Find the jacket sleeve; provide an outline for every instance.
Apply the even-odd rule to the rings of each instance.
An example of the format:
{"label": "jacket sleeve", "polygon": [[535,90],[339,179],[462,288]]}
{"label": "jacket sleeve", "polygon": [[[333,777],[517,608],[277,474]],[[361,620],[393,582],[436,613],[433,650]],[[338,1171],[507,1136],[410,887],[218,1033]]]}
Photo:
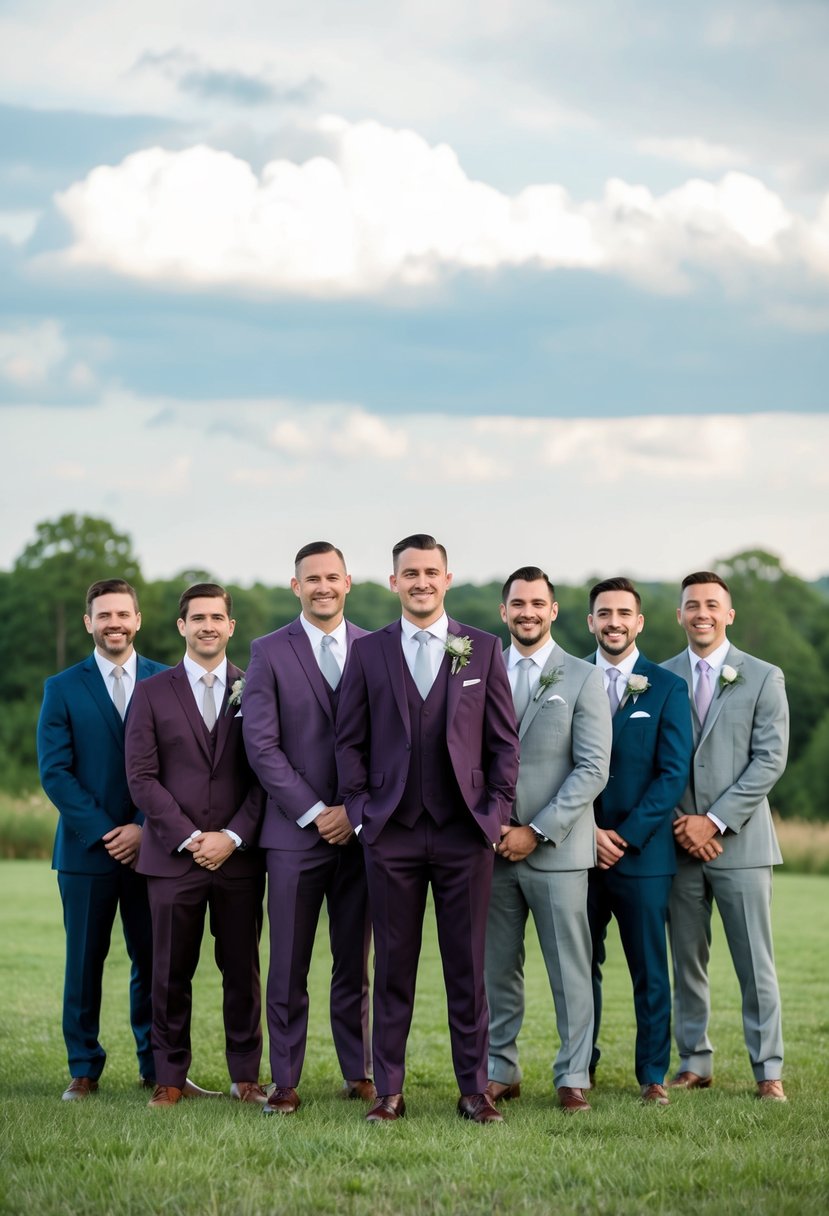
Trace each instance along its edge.
{"label": "jacket sleeve", "polygon": [[46,683],[37,729],[37,747],[40,778],[44,791],[60,813],[63,822],[87,849],[94,847],[116,824],[96,798],[80,783],[75,774],[76,762],[73,723],[65,695],[57,681],[49,679]]}
{"label": "jacket sleeve", "polygon": [[724,822],[731,831],[738,833],[750,819],[757,807],[764,802],[776,782],[785,770],[789,735],[789,711],[782,670],[773,666],[767,673],[755,704],[751,733],[748,763],[737,779],[720,794],[708,810]]}

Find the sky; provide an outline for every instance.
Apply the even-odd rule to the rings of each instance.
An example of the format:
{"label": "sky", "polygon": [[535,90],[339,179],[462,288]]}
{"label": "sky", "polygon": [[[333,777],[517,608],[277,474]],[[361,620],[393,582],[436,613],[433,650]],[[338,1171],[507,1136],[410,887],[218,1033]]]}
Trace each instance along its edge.
{"label": "sky", "polygon": [[71,512],[101,516],[131,536],[146,578],[200,568],[227,582],[287,584],[298,547],[325,538],[344,548],[354,579],[386,580],[392,544],[413,531],[431,532],[447,545],[456,580],[482,582],[534,563],[563,583],[624,572],[645,579],[673,579],[746,549],[765,548],[806,579],[829,573],[829,529],[829,6],[819,0],[580,0],[396,0],[259,1],[81,0],[0,0],[0,440],[2,451],[0,569],[10,568],[41,522]]}

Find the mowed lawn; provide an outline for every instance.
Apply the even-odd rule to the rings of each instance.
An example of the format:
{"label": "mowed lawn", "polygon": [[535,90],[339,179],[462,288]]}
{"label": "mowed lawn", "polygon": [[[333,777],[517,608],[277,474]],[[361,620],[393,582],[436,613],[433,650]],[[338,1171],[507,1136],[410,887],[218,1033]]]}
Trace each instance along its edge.
{"label": "mowed lawn", "polygon": [[[119,934],[107,966],[102,1037],[110,1057],[98,1096],[79,1104],[59,1102],[67,1077],[60,1021],[64,934],[55,877],[45,862],[0,862],[0,1103],[0,1213],[120,1213],[137,1214],[378,1213],[717,1213],[825,1213],[829,1202],[829,878],[778,873],[775,884],[776,948],[783,995],[788,1104],[758,1103],[741,1035],[738,992],[719,925],[713,942],[713,1031],[716,1083],[710,1091],[677,1094],[667,1110],[641,1108],[632,1072],[633,1004],[617,938],[611,938],[606,979],[604,1054],[592,1114],[567,1118],[553,1103],[550,1063],[556,1046],[551,1000],[533,931],[529,933],[527,967],[528,1010],[522,1040],[522,1098],[506,1105],[506,1125],[480,1128],[457,1118],[441,977],[432,921],[428,920],[408,1062],[407,1119],[392,1126],[367,1126],[361,1105],[341,1100],[327,1013],[327,943],[322,929],[311,980],[311,1025],[300,1112],[292,1118],[265,1118],[255,1109],[222,1102],[186,1102],[169,1111],[150,1112],[136,1082],[136,1062],[127,1023],[127,961]],[[195,992],[193,1077],[203,1086],[227,1090],[220,1016],[220,987],[207,938]],[[261,1078],[268,1079],[266,1048]]]}

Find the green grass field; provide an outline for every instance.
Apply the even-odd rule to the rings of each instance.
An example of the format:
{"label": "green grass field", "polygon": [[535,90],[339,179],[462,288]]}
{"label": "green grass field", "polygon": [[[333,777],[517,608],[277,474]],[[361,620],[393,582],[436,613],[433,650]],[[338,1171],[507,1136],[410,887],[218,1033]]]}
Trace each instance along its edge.
{"label": "green grass field", "polygon": [[[360,1104],[342,1102],[327,1020],[326,940],[321,936],[311,980],[311,1031],[298,1115],[288,1119],[262,1117],[257,1109],[224,1102],[188,1102],[168,1111],[150,1112],[136,1082],[136,1064],[126,1017],[127,961],[118,935],[107,968],[102,1038],[110,1056],[99,1094],[81,1104],[59,1102],[67,1076],[60,1021],[64,935],[55,878],[43,861],[0,862],[0,982],[0,1098],[4,1131],[0,1140],[0,1213],[244,1214],[531,1213],[595,1213],[804,1214],[829,1209],[829,878],[778,873],[775,888],[776,947],[783,996],[788,1104],[758,1103],[742,1040],[738,992],[721,932],[714,942],[712,1036],[717,1050],[713,1090],[675,1095],[668,1110],[642,1109],[632,1073],[633,1005],[617,939],[611,941],[606,980],[604,1054],[592,1114],[567,1118],[553,1104],[550,1064],[556,1046],[552,1004],[533,934],[528,953],[528,1012],[522,1039],[523,1097],[506,1106],[506,1125],[481,1128],[457,1119],[437,950],[431,923],[425,942],[408,1063],[407,1120],[392,1126],[367,1126]],[[193,1075],[201,1085],[226,1090],[218,979],[207,944],[195,994]]]}

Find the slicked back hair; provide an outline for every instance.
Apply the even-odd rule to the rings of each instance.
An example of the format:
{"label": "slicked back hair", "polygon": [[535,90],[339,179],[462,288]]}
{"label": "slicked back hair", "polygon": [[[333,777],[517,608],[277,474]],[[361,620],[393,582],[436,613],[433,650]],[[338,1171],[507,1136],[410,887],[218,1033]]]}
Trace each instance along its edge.
{"label": "slicked back hair", "polygon": [[86,614],[91,617],[92,613],[92,606],[95,599],[105,594],[127,594],[131,597],[136,613],[139,609],[137,594],[134,588],[125,580],[118,578],[112,578],[95,581],[86,591]]}
{"label": "slicked back hair", "polygon": [[637,611],[641,613],[641,598],[640,594],[631,580],[623,576],[615,576],[596,583],[589,592],[589,612],[593,613],[595,602],[599,595],[606,592],[628,592],[634,596],[637,606]]}
{"label": "slicked back hair", "polygon": [[186,621],[191,600],[198,598],[223,598],[228,617],[232,619],[232,597],[226,589],[217,583],[196,583],[187,588],[182,594],[179,601],[179,618]]}
{"label": "slicked back hair", "polygon": [[445,547],[429,534],[414,534],[404,538],[395,545],[392,550],[393,564],[393,570],[397,571],[400,554],[408,549],[414,549],[422,551],[437,550],[441,553],[445,569],[448,569],[448,559]]}
{"label": "slicked back hair", "polygon": [[336,554],[342,563],[344,568],[346,567],[345,559],[341,550],[328,541],[315,541],[304,545],[297,553],[294,560],[295,574],[298,578],[299,568],[303,560],[312,556],[321,555],[332,553]]}
{"label": "slicked back hair", "polygon": [[681,604],[684,592],[689,586],[708,584],[715,584],[721,587],[730,596],[730,588],[724,579],[717,573],[710,571],[699,571],[687,575],[682,581],[680,589],[680,602]]}
{"label": "slicked back hair", "polygon": [[540,568],[536,566],[527,566],[516,569],[506,580],[502,589],[502,602],[506,605],[513,582],[520,581],[532,582],[542,580],[546,583],[553,603],[555,603],[555,588],[546,573]]}

